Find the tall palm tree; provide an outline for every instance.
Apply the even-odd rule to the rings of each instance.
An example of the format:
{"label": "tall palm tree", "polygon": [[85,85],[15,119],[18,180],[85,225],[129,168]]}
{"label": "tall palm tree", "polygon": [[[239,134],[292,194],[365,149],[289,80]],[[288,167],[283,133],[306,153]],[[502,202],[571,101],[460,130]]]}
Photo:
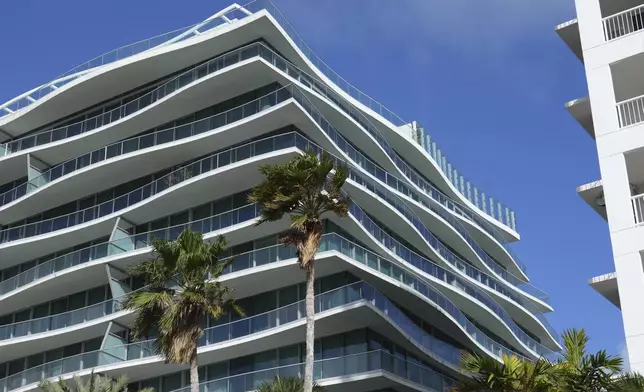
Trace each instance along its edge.
{"label": "tall palm tree", "polygon": [[154,259],[144,261],[129,268],[130,275],[144,278],[150,284],[142,289],[128,294],[123,308],[136,311],[136,316],[131,326],[134,339],[144,339],[155,333],[155,347],[157,352],[164,357],[167,363],[190,364],[190,380],[192,392],[199,392],[197,355],[198,339],[203,336],[205,323],[208,317],[216,319],[228,312],[233,312],[243,315],[242,311],[236,304],[229,288],[217,280],[233,259],[223,262],[217,257],[226,249],[226,240],[222,235],[212,243],[205,242],[201,233],[186,230],[174,241],[159,239],[153,240],[153,250],[158,256]]}
{"label": "tall palm tree", "polygon": [[[54,382],[47,380],[43,380],[39,383],[39,387],[42,392],[128,392],[128,377],[124,375],[114,380],[108,377],[102,377],[93,373],[92,373],[87,382],[83,382],[79,376],[75,375],[74,378],[74,385],[70,386],[66,381],[61,378],[56,382]],[[144,388],[138,392],[154,392],[154,388]]]}
{"label": "tall palm tree", "polygon": [[258,224],[279,220],[286,214],[291,217],[291,229],[280,239],[283,245],[296,247],[299,265],[306,273],[306,353],[304,383],[304,392],[312,392],[313,384],[314,336],[314,288],[315,270],[314,265],[315,255],[319,247],[322,234],[322,215],[330,211],[341,217],[348,215],[349,198],[340,191],[349,174],[348,166],[342,164],[336,165],[334,160],[325,152],[319,158],[314,151],[310,150],[284,164],[264,165],[259,170],[265,177],[263,181],[255,187],[249,197],[249,201],[261,204],[263,208]]}
{"label": "tall palm tree", "polygon": [[[302,392],[304,388],[304,381],[302,378],[290,377],[277,377],[273,380],[264,382],[258,386],[255,392]],[[325,392],[324,388],[315,383],[314,382],[312,388],[313,392]]]}
{"label": "tall palm tree", "polygon": [[564,330],[562,337],[564,345],[564,350],[562,354],[563,359],[558,362],[563,371],[562,376],[563,389],[572,392],[599,392],[609,390],[618,379],[619,374],[622,370],[623,360],[621,357],[608,355],[604,349],[594,354],[589,354],[587,348],[589,338],[584,329],[579,330],[575,329]]}
{"label": "tall palm tree", "polygon": [[544,392],[553,391],[558,371],[558,367],[545,359],[541,359],[533,363],[524,361],[515,356],[503,355],[503,364],[490,357],[482,357],[474,354],[464,353],[461,359],[461,368],[466,374],[452,390],[454,392]]}

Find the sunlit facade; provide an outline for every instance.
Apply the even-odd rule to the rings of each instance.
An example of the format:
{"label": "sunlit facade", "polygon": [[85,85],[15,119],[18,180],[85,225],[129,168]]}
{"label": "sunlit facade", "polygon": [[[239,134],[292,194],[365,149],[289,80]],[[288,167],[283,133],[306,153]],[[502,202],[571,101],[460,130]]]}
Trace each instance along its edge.
{"label": "sunlit facade", "polygon": [[204,391],[249,391],[278,375],[300,375],[304,358],[304,273],[298,268],[293,250],[277,244],[288,220],[255,226],[260,209],[247,201],[248,191],[261,180],[259,165],[286,161],[309,149],[325,151],[351,167],[345,190],[352,198],[349,217],[325,216],[323,241],[317,256],[315,380],[332,391],[447,390],[460,375],[458,363],[461,350],[500,359],[506,353],[533,360],[561,349],[544,313],[552,311],[547,295],[528,283],[526,269],[507,244],[518,240],[515,213],[463,178],[419,123],[403,120],[336,74],[314,54],[270,2],[254,2],[246,6],[232,5],[196,25],[109,52],[0,106],[0,388],[1,392],[35,390],[40,379],[97,373],[112,376],[127,374],[135,387],[153,386],[157,391],[170,392],[188,386],[186,367],[165,364],[155,353],[151,341],[133,342],[127,329],[134,315],[120,308],[125,295],[146,285],[125,275],[126,267],[151,256],[150,240],[155,237],[174,239],[188,227],[209,239],[225,234],[235,261],[221,279],[232,288],[247,316],[209,320],[199,348],[200,380]]}

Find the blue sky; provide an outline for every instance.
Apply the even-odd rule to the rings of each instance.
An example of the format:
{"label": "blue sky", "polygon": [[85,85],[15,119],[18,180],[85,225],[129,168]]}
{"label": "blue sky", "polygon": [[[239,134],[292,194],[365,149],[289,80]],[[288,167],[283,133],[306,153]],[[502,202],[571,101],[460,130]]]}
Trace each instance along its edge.
{"label": "blue sky", "polygon": [[[552,27],[574,17],[573,0],[306,0],[274,0],[278,6],[313,49],[338,73],[405,119],[420,121],[465,176],[515,210],[522,241],[514,247],[528,267],[533,283],[550,293],[556,311],[548,317],[555,328],[585,327],[592,337],[591,347],[615,353],[623,352],[623,333],[620,311],[589,288],[587,278],[613,271],[607,224],[575,194],[576,186],[600,178],[594,142],[566,112],[562,103],[587,94],[582,64],[559,39]],[[225,6],[229,1],[112,0],[108,1],[65,0],[53,1],[25,0],[5,3],[0,14],[0,98],[3,102],[111,49],[200,21]]]}

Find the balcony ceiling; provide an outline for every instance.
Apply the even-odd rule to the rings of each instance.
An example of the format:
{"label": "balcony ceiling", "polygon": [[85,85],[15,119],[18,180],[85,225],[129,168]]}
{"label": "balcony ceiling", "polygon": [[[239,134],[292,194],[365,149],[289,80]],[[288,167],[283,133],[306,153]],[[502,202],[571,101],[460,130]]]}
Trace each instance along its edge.
{"label": "balcony ceiling", "polygon": [[602,179],[597,181],[582,185],[577,188],[577,192],[582,199],[605,220],[607,220],[606,207],[598,205],[598,199],[603,198],[603,188]]}
{"label": "balcony ceiling", "polygon": [[621,309],[619,294],[618,289],[617,274],[614,272],[595,277],[589,279],[589,285],[596,291],[612,303],[618,308]]}
{"label": "balcony ceiling", "polygon": [[594,125],[593,120],[589,98],[584,96],[583,98],[579,98],[566,103],[565,106],[570,115],[574,118],[593,139],[595,139]]}
{"label": "balcony ceiling", "polygon": [[575,55],[583,62],[583,52],[580,38],[579,27],[577,19],[574,19],[567,22],[561,24],[555,27],[555,30],[560,37]]}

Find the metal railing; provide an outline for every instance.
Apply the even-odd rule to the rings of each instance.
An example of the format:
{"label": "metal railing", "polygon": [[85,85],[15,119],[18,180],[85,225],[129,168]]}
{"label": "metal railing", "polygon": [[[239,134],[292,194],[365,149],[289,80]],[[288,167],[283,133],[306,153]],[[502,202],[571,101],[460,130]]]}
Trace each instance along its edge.
{"label": "metal railing", "polygon": [[631,201],[633,210],[634,221],[636,225],[640,225],[644,223],[644,194],[640,194],[631,197]]}
{"label": "metal railing", "polygon": [[[323,386],[326,379],[347,376],[355,377],[363,373],[382,372],[411,382],[431,391],[448,392],[456,385],[456,381],[417,362],[411,362],[406,359],[382,350],[374,350],[364,352],[314,361],[313,376],[314,380]],[[302,378],[304,373],[304,363],[293,364],[270,368],[202,382],[198,385],[200,391],[235,392],[248,392],[256,390],[263,382],[271,382],[277,377],[283,378],[292,377]],[[187,386],[171,392],[190,392],[190,386]]]}
{"label": "metal railing", "polygon": [[15,139],[0,146],[0,156],[7,155],[31,148],[62,140],[82,134],[110,124],[130,116],[194,82],[214,73],[238,63],[238,62],[258,56],[258,42],[218,56],[202,64],[195,66],[175,77],[165,82],[139,97],[120,106],[75,123]]}
{"label": "metal railing", "polygon": [[[358,121],[365,130],[372,134],[406,176],[428,195],[460,215],[472,221],[499,241],[511,255],[519,267],[525,272],[526,268],[495,228],[476,214],[470,213],[463,207],[454,202],[402,160],[388,144],[377,129],[361,112],[356,110],[341,96],[286,60],[262,43],[255,43],[224,54],[191,69],[138,98],[110,111],[64,127],[25,137],[4,145],[3,151],[7,154],[84,133],[131,115],[173,92],[203,77],[244,60],[259,56],[268,62],[313,90],[328,98],[330,102],[335,102],[337,106]],[[159,144],[154,136],[148,135],[119,142],[57,165],[41,175],[0,195],[0,206],[13,201],[31,191],[53,180],[94,163],[123,154]],[[172,141],[214,129],[212,121],[225,125],[235,119],[240,119],[239,112],[247,105],[251,106],[253,102],[197,122],[159,131],[162,142]],[[447,219],[463,232],[467,232],[460,223],[443,214],[443,218]],[[386,172],[380,176],[392,176]],[[344,101],[348,106],[339,104]],[[467,234],[468,242],[472,238]],[[170,134],[173,128],[175,134]]]}
{"label": "metal railing", "polygon": [[149,50],[165,46],[194,37],[219,26],[249,15],[245,9],[235,4],[230,6],[199,23],[127,45],[113,50],[86,62],[68,71],[51,81],[25,93],[0,105],[0,118],[29,106],[45,96],[72,81],[100,67],[132,56]]}
{"label": "metal railing", "polygon": [[[82,156],[57,167],[62,168],[68,167],[70,172],[118,155],[191,136],[227,124],[229,120],[239,120],[292,98],[305,109],[340,150],[344,152],[355,165],[362,167],[376,177],[397,188],[402,188],[407,195],[411,190],[373,163],[356,149],[328,122],[302,93],[294,85],[289,85],[232,110],[202,120],[135,138],[126,140]],[[0,240],[6,239],[13,240],[23,238],[21,230],[28,236],[40,234],[64,228],[110,214],[119,209],[125,208],[144,199],[146,185],[128,194],[94,207],[65,216],[0,231]],[[548,301],[547,295],[530,285],[526,284],[499,266],[471,237],[463,227],[460,232],[481,258],[493,271],[514,286],[524,285],[529,291],[536,292],[538,298]],[[405,213],[416,223],[416,227],[423,232],[430,243],[438,244],[439,253],[446,256],[448,260],[457,259],[461,265],[466,264],[438,240],[403,203],[395,203],[405,207]],[[203,173],[199,170],[191,170],[189,174],[178,170],[153,183],[158,184],[160,180],[173,183]],[[301,144],[321,151],[319,147],[299,135],[295,135],[291,145],[295,147]],[[41,178],[52,179],[52,173],[56,171],[50,171],[28,183],[35,187]],[[269,150],[275,147],[271,137],[263,140]],[[461,223],[452,218],[451,222],[456,230]],[[288,136],[280,135],[284,138],[283,146],[289,145]],[[157,185],[154,192],[150,191],[148,197],[156,193]],[[217,168],[210,164],[207,169]],[[11,190],[5,194],[14,195]],[[442,216],[450,219],[448,214]]]}
{"label": "metal railing", "polygon": [[[153,340],[120,345],[64,358],[33,367],[24,371],[0,379],[0,391],[5,392],[38,382],[43,379],[70,375],[79,371],[100,366],[111,365],[144,358],[157,356]],[[428,334],[404,315],[400,310],[383,295],[364,282],[356,282],[315,296],[315,311],[318,313],[356,303],[361,303],[379,310],[382,316],[406,332],[414,344],[423,349],[432,352],[433,346],[437,342],[443,347],[452,347],[448,358],[456,367],[459,362],[460,350],[445,343]],[[207,328],[199,342],[200,347],[217,344],[266,331],[281,326],[297,322],[305,317],[305,299],[270,311],[228,323]]]}
{"label": "metal railing", "polygon": [[644,122],[644,95],[636,97],[618,103],[616,105],[619,122],[619,127],[622,128]]}
{"label": "metal railing", "polygon": [[[289,85],[249,103],[234,109],[199,121],[120,142],[77,158],[57,167],[61,168],[68,167],[70,172],[121,154],[187,137],[227,124],[229,120],[237,120],[257,113],[262,109],[269,108],[292,97],[307,111],[340,150],[346,153],[355,164],[370,172],[377,178],[381,178],[388,183],[400,187],[397,179],[386,174],[357,150],[331,125],[296,87]],[[190,174],[182,168],[154,182],[154,188],[147,185],[111,201],[68,215],[0,231],[0,240],[9,241],[58,230],[101,217],[127,207],[159,192],[159,181],[165,181],[166,185],[178,183],[193,176],[202,174],[203,169],[198,163],[212,158],[209,157],[188,166],[192,168],[196,163],[197,170],[190,169]],[[435,249],[448,260],[457,260],[452,263],[464,266],[464,262],[436,238],[401,200],[396,197],[394,203],[397,209],[405,213]],[[501,267],[474,241],[466,230],[462,228],[461,232],[484,262],[511,285],[523,285],[522,281],[514,277]],[[293,136],[279,135],[283,140],[279,146],[285,147],[289,145],[289,138],[292,137],[291,146],[296,147],[301,144],[305,150],[308,146],[320,151],[322,150],[300,135],[293,134]],[[252,143],[264,143],[266,150],[272,150],[275,146],[273,137]],[[28,183],[36,187],[39,177],[51,180],[53,171],[49,171]],[[206,167],[209,171],[220,166],[209,163]],[[487,276],[479,271],[475,276]],[[354,178],[360,178],[365,181],[361,176],[355,173]],[[234,149],[245,149],[248,144]],[[248,154],[255,150],[250,146]],[[453,219],[452,224],[461,224]],[[227,151],[216,154],[227,154]],[[408,190],[408,186],[401,187]],[[229,158],[226,164],[231,163]],[[533,311],[535,315],[541,314]]]}
{"label": "metal railing", "polygon": [[610,41],[641,30],[644,28],[644,5],[640,5],[613,15],[607,17],[603,19],[603,25],[605,41]]}
{"label": "metal railing", "polygon": [[[313,52],[275,5],[269,0],[254,0],[242,6],[235,4],[221,11],[200,24],[195,25],[169,33],[173,37],[177,31],[186,31],[169,40],[163,45],[203,34],[199,31],[200,25],[205,25],[219,18],[229,24],[231,20],[228,16],[233,13],[242,19],[254,12],[265,10],[270,13],[285,30],[305,56],[311,61],[313,65],[333,83],[352,97],[397,127],[405,126],[409,128],[410,135],[417,133],[407,122],[403,120],[377,101],[362,92],[349,83],[333,70]],[[422,135],[414,141],[422,146],[453,186],[456,191],[475,205],[478,209],[511,229],[516,230],[515,215],[513,211],[492,198],[485,197],[484,191],[479,198],[478,190],[452,167],[435,143],[430,141],[429,136]],[[25,106],[37,101],[32,95],[39,95],[34,93],[38,88],[0,106],[0,112],[12,113],[20,108],[20,102]],[[92,69],[91,61],[69,72],[65,78],[70,78]],[[42,87],[47,91],[44,95],[50,92],[55,84],[53,82]],[[18,104],[18,108],[10,109],[9,106]],[[145,48],[146,44],[132,44]],[[99,59],[113,57],[103,55]],[[142,42],[152,42],[153,38]],[[103,60],[94,63],[103,64]],[[474,189],[473,195],[470,188]]]}

